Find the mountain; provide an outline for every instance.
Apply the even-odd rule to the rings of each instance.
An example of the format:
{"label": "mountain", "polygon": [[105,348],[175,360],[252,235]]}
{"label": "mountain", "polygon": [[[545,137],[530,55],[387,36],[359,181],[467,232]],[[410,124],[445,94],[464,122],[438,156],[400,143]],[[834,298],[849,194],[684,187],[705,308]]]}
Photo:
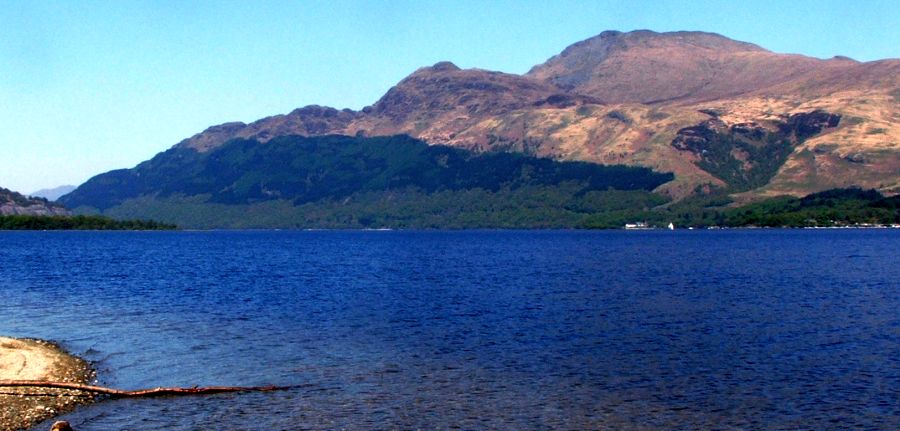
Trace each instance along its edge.
{"label": "mountain", "polygon": [[[676,116],[674,127],[661,133],[653,133],[653,129],[667,124],[638,120],[632,125],[650,136],[650,140],[660,139],[677,147],[678,135],[686,128],[695,127],[708,120],[689,116],[700,111],[728,128],[759,127],[773,131],[793,116],[823,111],[841,117],[841,121],[794,145],[788,156],[768,180],[741,197],[787,194],[800,195],[830,188],[854,185],[875,188],[889,194],[900,193],[900,135],[898,107],[900,103],[900,59],[861,63],[842,56],[824,60],[802,56],[773,53],[753,44],[734,41],[715,34],[696,32],[657,33],[649,31],[606,32],[566,48],[562,53],[535,67],[525,75],[628,109],[650,106]],[[633,145],[621,161],[646,165],[668,156],[658,149]],[[700,166],[702,171],[714,175],[709,184],[737,191],[728,180]],[[682,178],[689,183],[704,183],[703,173],[692,172],[682,165]],[[685,148],[679,148],[676,158],[685,161]],[[651,155],[642,161],[636,156],[643,151]]]}
{"label": "mountain", "polygon": [[44,198],[50,201],[55,201],[60,197],[71,192],[76,189],[76,186],[70,185],[65,185],[57,187],[48,189],[42,189],[28,194],[33,197],[37,197]]}
{"label": "mountain", "polygon": [[68,215],[70,212],[60,205],[48,201],[42,198],[30,198],[4,188],[0,188],[0,215],[4,216],[15,215],[36,215],[40,216],[55,215]]}
{"label": "mountain", "polygon": [[[860,186],[891,194],[900,193],[900,113],[900,59],[861,63],[842,56],[824,60],[799,55],[774,53],[758,46],[703,32],[659,33],[643,30],[625,33],[610,31],[574,44],[523,76],[475,69],[463,70],[447,61],[419,69],[389,90],[378,102],[358,112],[311,106],[249,124],[229,123],[213,127],[178,144],[204,152],[235,138],[253,138],[264,142],[276,136],[338,134],[368,136],[407,134],[431,143],[484,151],[515,151],[558,159],[643,166],[676,174],[676,179],[658,191],[677,199],[711,189],[723,189],[744,200],[779,194],[800,195],[836,187]],[[793,116],[821,111],[841,118],[836,125],[794,142],[769,177],[749,190],[703,168],[696,154],[675,144],[680,132],[712,120],[720,124],[717,130],[748,127],[775,132]],[[733,157],[747,171],[756,164],[742,160],[746,154],[738,150]]]}
{"label": "mountain", "polygon": [[119,218],[150,218],[190,228],[441,227],[578,227],[597,214],[635,207],[645,209],[666,202],[650,191],[673,178],[671,174],[655,173],[646,168],[600,165],[582,162],[560,162],[513,153],[477,153],[445,146],[432,146],[404,135],[387,137],[352,137],[337,135],[310,138],[295,135],[274,138],[263,144],[255,139],[235,139],[204,152],[175,147],[132,169],[114,171],[99,175],[60,200],[81,212],[99,212]]}
{"label": "mountain", "polygon": [[[433,145],[448,146],[478,152],[514,152],[557,160],[643,167],[676,176],[655,189],[656,193],[676,201],[698,196],[726,194],[741,204],[784,194],[799,196],[833,188],[859,187],[890,195],[900,193],[900,59],[860,62],[844,57],[820,59],[799,55],[774,53],[759,46],[704,32],[660,33],[644,30],[623,33],[610,31],[574,44],[523,75],[462,68],[445,61],[412,72],[372,105],[357,111],[312,105],[250,123],[227,123],[209,128],[173,146],[180,154],[209,154],[238,138],[264,145],[280,137],[341,135],[359,137],[407,135]],[[96,190],[104,176],[81,186]],[[110,185],[110,197],[124,193]],[[97,202],[81,201],[87,207]]]}

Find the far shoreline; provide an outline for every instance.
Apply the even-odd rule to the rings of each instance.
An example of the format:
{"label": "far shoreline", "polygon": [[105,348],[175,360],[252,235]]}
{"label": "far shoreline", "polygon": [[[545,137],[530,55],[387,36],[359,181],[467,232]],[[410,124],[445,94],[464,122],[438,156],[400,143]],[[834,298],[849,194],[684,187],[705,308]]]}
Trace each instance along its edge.
{"label": "far shoreline", "polygon": [[900,225],[883,225],[879,226],[732,226],[678,227],[671,229],[664,227],[640,228],[567,228],[563,227],[547,228],[513,228],[495,227],[449,228],[299,228],[244,228],[176,229],[168,230],[144,229],[0,229],[0,233],[13,233],[58,232],[71,233],[75,232],[96,233],[204,233],[227,232],[257,232],[264,233],[287,232],[307,232],[311,233],[322,232],[390,233],[433,232],[593,232],[655,232],[718,231],[774,231],[821,230],[889,230],[900,229]]}

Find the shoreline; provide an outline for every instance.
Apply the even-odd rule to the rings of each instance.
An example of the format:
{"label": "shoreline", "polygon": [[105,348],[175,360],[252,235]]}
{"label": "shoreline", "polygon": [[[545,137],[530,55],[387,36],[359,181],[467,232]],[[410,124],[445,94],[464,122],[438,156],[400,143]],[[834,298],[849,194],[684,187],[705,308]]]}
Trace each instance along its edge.
{"label": "shoreline", "polygon": [[[88,362],[65,351],[59,346],[51,342],[34,339],[13,338],[0,336],[0,380],[39,380],[86,384],[92,379],[93,373]],[[91,403],[94,397],[80,391],[43,388],[22,388],[0,387],[0,431],[12,431],[30,428],[47,420],[74,410],[77,406]]]}
{"label": "shoreline", "polygon": [[889,225],[857,226],[849,225],[847,226],[689,226],[671,228],[663,227],[631,228],[568,228],[564,227],[554,228],[380,228],[374,229],[356,228],[235,228],[156,230],[101,230],[79,229],[0,229],[0,233],[39,232],[58,232],[69,233],[74,232],[97,233],[122,233],[126,232],[149,233],[163,232],[168,233],[260,232],[304,232],[313,233],[317,232],[378,233],[451,232],[622,232],[659,231],[712,231],[729,230],[744,231],[767,230],[900,230],[900,225]]}

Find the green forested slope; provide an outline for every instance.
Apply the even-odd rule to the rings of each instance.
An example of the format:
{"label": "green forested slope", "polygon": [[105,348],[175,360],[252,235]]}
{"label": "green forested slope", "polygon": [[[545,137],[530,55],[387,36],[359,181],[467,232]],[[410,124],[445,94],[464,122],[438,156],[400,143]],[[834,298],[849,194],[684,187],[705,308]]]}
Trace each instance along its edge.
{"label": "green forested slope", "polygon": [[604,166],[582,162],[561,162],[511,153],[474,153],[449,147],[432,146],[405,136],[365,138],[341,136],[310,137],[288,136],[261,143],[254,140],[234,140],[205,154],[186,148],[173,148],[132,169],[114,171],[95,177],[59,201],[78,211],[102,213],[119,218],[150,218],[186,227],[215,228],[424,227],[579,227],[593,214],[649,209],[666,201],[650,191],[673,178],[671,174],[654,173],[650,169],[621,166]]}

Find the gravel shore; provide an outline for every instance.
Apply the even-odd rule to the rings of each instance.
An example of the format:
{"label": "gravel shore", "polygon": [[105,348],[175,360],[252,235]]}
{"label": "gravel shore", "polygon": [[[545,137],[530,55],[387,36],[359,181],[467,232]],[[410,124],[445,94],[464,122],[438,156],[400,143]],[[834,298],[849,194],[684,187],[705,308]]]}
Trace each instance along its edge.
{"label": "gravel shore", "polygon": [[[0,337],[0,380],[41,380],[77,383],[88,383],[92,376],[91,368],[84,360],[70,355],[54,344],[39,340]],[[0,387],[0,431],[11,431],[29,428],[43,421],[70,411],[80,404],[92,402],[92,397],[88,394],[78,391],[57,389]]]}

